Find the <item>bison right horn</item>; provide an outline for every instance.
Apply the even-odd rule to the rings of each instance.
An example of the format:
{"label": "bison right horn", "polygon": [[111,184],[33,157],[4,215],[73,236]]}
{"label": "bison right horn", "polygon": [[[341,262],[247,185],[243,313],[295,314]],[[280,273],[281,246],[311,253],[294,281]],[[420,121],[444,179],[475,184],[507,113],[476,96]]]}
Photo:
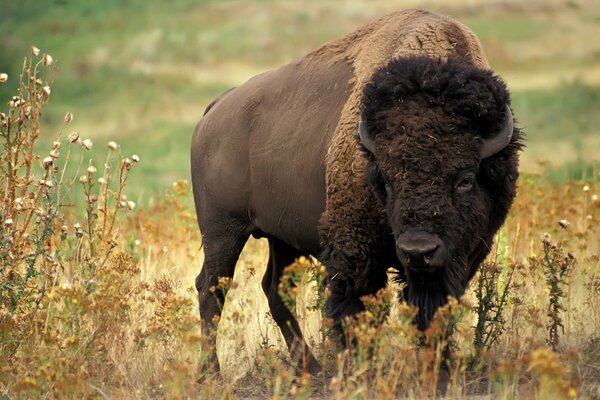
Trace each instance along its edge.
{"label": "bison right horn", "polygon": [[512,113],[510,108],[507,104],[506,111],[503,126],[500,132],[495,135],[491,138],[483,140],[483,145],[481,151],[481,159],[487,158],[497,153],[506,147],[510,143],[512,136],[514,127],[514,123]]}
{"label": "bison right horn", "polygon": [[359,117],[358,126],[359,136],[360,140],[363,145],[369,152],[374,153],[375,146],[375,142],[369,137],[367,132],[366,131],[366,127],[362,119],[362,117]]}

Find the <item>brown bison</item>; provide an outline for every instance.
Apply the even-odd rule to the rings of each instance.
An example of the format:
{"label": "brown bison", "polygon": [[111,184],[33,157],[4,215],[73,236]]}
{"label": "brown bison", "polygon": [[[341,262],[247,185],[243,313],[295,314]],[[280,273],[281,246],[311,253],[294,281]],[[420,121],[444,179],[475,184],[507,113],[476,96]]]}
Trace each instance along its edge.
{"label": "brown bison", "polygon": [[220,314],[224,297],[222,292],[214,289],[220,277],[232,277],[238,257],[250,235],[268,238],[270,254],[262,284],[273,317],[282,332],[293,358],[312,372],[320,368],[305,342],[297,322],[278,294],[278,285],[283,269],[301,255],[313,255],[327,267],[330,294],[325,309],[339,330],[341,320],[362,310],[361,296],[374,293],[387,284],[387,268],[395,267],[406,286],[405,297],[419,309],[416,323],[420,329],[426,328],[436,310],[446,302],[448,296],[459,297],[490,250],[494,236],[504,220],[514,198],[521,133],[513,124],[509,94],[503,82],[491,72],[480,44],[472,32],[452,19],[416,9],[390,14],[279,69],[256,76],[243,85],[226,92],[210,104],[192,137],[191,169],[196,209],[204,244],[205,262],[196,282],[203,329],[207,331]]}

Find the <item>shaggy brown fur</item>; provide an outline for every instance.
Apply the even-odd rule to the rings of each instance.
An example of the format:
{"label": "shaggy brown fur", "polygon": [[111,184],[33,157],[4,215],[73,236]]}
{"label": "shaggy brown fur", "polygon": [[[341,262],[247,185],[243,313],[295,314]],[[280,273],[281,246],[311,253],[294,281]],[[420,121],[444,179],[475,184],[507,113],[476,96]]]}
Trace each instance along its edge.
{"label": "shaggy brown fur", "polygon": [[[462,295],[468,282],[489,250],[495,233],[506,215],[515,195],[515,180],[518,175],[516,158],[520,145],[520,131],[514,128],[509,146],[480,163],[481,141],[502,130],[505,123],[505,106],[510,103],[509,94],[503,82],[488,70],[481,70],[454,58],[445,61],[424,57],[404,57],[393,60],[376,72],[363,90],[361,118],[371,145],[364,153],[368,160],[369,182],[386,208],[387,221],[393,233],[387,240],[387,247],[394,248],[394,240],[407,231],[429,232],[439,236],[447,248],[449,259],[448,264],[431,274],[419,275],[407,270],[401,270],[408,285],[408,301],[419,307],[418,322],[420,328],[424,329],[437,309],[446,302],[447,296],[458,297]],[[361,278],[377,284],[371,277],[384,274],[385,265],[366,263],[372,270],[359,277],[349,275],[351,285],[361,284]],[[467,182],[468,190],[456,190],[467,175],[473,175]],[[340,276],[347,274],[347,269],[340,268]]]}
{"label": "shaggy brown fur", "polygon": [[[366,283],[367,287],[354,287],[352,291],[359,294],[371,293],[385,284],[386,278],[379,266],[371,265],[371,260],[365,260],[365,255],[371,253],[375,244],[389,243],[390,232],[382,232],[380,227],[388,224],[384,208],[376,200],[372,191],[367,189],[364,174],[367,162],[355,137],[363,87],[377,69],[394,58],[418,55],[444,59],[454,57],[481,69],[490,69],[479,41],[469,29],[453,19],[421,10],[407,10],[390,14],[363,27],[340,40],[334,41],[315,51],[313,55],[326,56],[333,60],[341,56],[354,67],[354,77],[350,84],[351,92],[344,106],[327,154],[326,163],[326,208],[320,220],[321,241],[331,247],[323,257],[327,259],[343,258],[346,264],[361,266],[352,279]],[[391,266],[397,263],[395,253],[391,252],[376,263]],[[360,305],[352,302],[342,314],[356,312]],[[383,247],[378,253],[386,253]],[[334,320],[338,315],[334,313]]]}
{"label": "shaggy brown fur", "polygon": [[[419,55],[445,59],[449,57],[456,57],[481,69],[490,69],[479,41],[467,27],[453,19],[421,10],[407,10],[393,13],[364,26],[358,30],[343,38],[332,42],[315,51],[312,55],[322,56],[327,55],[333,60],[340,55],[354,67],[354,79],[350,82],[351,92],[343,109],[330,146],[326,161],[327,173],[327,212],[324,220],[336,217],[327,215],[340,209],[339,198],[345,205],[349,193],[361,192],[361,174],[356,172],[364,170],[364,160],[354,138],[363,86],[372,76],[375,70],[394,58]],[[354,160],[350,164],[346,160]]]}

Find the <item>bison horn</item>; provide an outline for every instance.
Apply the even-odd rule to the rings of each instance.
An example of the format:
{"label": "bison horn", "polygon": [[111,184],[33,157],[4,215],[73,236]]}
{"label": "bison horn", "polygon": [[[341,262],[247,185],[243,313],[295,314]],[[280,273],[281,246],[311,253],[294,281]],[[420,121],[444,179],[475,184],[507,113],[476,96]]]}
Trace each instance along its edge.
{"label": "bison horn", "polygon": [[506,112],[504,121],[503,126],[500,132],[488,139],[484,139],[483,144],[481,151],[481,159],[487,158],[497,153],[506,147],[510,142],[512,137],[514,126],[513,118],[512,113],[509,106],[507,104],[506,108]]}
{"label": "bison horn", "polygon": [[358,124],[359,136],[360,140],[362,144],[369,152],[374,153],[375,146],[375,142],[369,137],[366,131],[366,126],[363,122],[362,118],[359,118]]}

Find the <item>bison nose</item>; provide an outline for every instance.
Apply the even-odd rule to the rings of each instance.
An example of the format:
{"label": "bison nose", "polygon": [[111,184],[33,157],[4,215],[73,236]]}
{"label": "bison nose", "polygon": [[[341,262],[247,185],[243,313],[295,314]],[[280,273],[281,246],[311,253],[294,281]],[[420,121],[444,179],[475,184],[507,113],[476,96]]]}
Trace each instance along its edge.
{"label": "bison nose", "polygon": [[443,242],[437,235],[433,235],[425,232],[412,232],[408,231],[398,236],[396,243],[398,256],[404,267],[414,272],[431,272],[444,266],[447,260],[446,248]]}

